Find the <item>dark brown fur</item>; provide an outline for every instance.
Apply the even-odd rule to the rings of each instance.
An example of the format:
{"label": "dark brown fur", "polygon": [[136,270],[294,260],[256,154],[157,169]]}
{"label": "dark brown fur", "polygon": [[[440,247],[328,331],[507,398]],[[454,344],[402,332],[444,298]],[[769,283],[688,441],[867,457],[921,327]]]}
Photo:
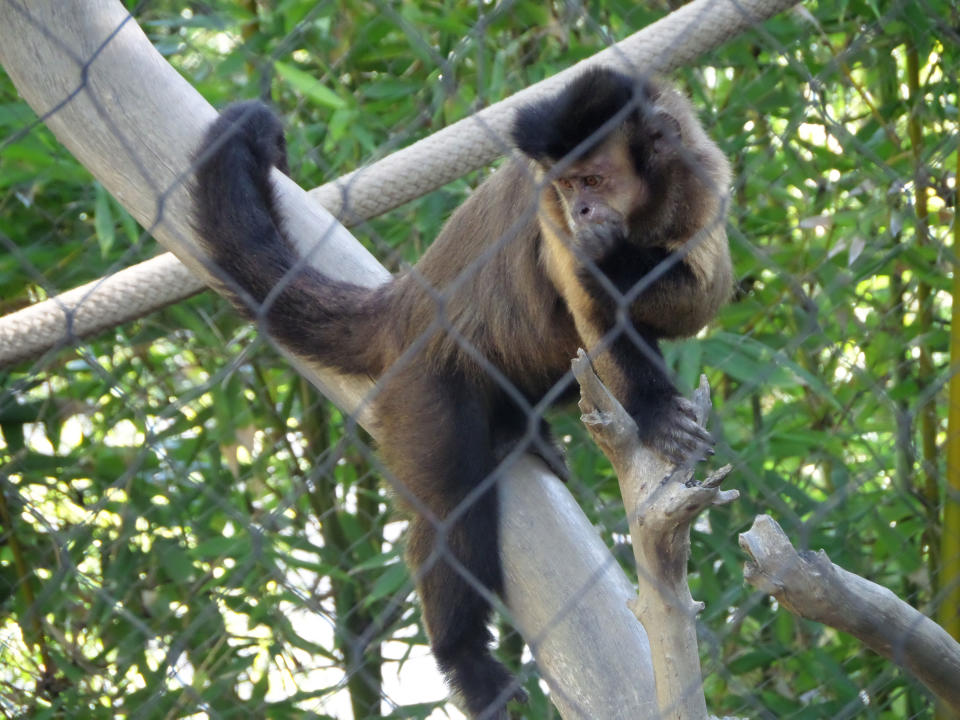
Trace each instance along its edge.
{"label": "dark brown fur", "polygon": [[[297,254],[284,236],[269,182],[270,167],[283,164],[282,129],[266,107],[250,103],[230,107],[211,129],[198,155],[195,221],[199,234],[230,281],[235,302],[251,316],[264,319],[271,333],[296,352],[348,373],[369,373],[379,378],[375,405],[381,453],[395,487],[414,512],[408,539],[408,559],[414,571],[435,658],[474,717],[506,719],[505,700],[523,695],[506,670],[490,655],[490,597],[503,591],[498,545],[497,468],[507,454],[531,449],[555,466],[560,465],[539,412],[569,389],[569,362],[579,346],[588,346],[601,377],[636,418],[644,440],[675,460],[704,451],[710,442],[664,372],[656,341],[696,333],[715,313],[731,288],[731,270],[724,229],[724,198],[729,180],[726,161],[702,130],[686,100],[671,90],[602,70],[583,77],[558,96],[520,111],[514,136],[525,157],[512,158],[469,196],[416,266],[374,291],[335,281],[314,270],[297,267]],[[592,162],[613,169],[632,203],[622,221],[573,225],[563,206],[563,183]],[[586,189],[579,195],[611,217],[619,199]]]}

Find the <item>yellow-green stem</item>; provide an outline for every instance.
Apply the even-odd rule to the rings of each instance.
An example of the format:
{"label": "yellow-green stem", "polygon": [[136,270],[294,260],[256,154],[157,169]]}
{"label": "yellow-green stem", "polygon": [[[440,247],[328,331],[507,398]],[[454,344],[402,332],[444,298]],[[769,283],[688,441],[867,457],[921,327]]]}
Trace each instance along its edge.
{"label": "yellow-green stem", "polygon": [[[949,401],[947,447],[947,487],[944,501],[943,522],[941,537],[941,562],[940,577],[938,585],[941,591],[937,616],[939,624],[956,639],[960,640],[960,373],[960,296],[960,264],[957,260],[957,255],[960,251],[960,223],[955,216],[953,226],[953,240],[954,264],[952,290],[953,296],[950,343],[951,376],[949,386]],[[944,708],[938,708],[937,720],[948,720],[957,716]],[[956,190],[955,213],[960,207],[960,184]],[[957,177],[960,177],[960,151],[957,155]]]}
{"label": "yellow-green stem", "polygon": [[33,586],[33,572],[27,562],[15,531],[13,519],[6,501],[2,485],[0,485],[0,526],[8,528],[6,540],[11,550],[20,593],[23,599],[26,613],[30,620],[30,628],[32,632],[32,637],[25,633],[25,640],[36,647],[40,653],[45,675],[50,676],[54,670],[54,665],[49,655],[42,626],[35,603],[36,599]]}
{"label": "yellow-green stem", "polygon": [[[914,179],[917,244],[928,245],[929,235],[927,194],[928,186],[927,174],[923,164],[923,130],[920,111],[923,106],[923,95],[919,80],[919,59],[916,46],[911,42],[907,48],[907,75],[910,105],[908,128],[914,160]],[[920,411],[920,426],[924,481],[921,491],[927,510],[929,521],[927,534],[932,570],[937,570],[939,549],[936,542],[936,527],[939,521],[939,488],[938,455],[936,444],[937,426],[936,401],[932,395]],[[921,280],[918,284],[918,311],[919,335],[924,338],[931,332],[933,325],[933,307],[932,290],[929,284]],[[918,380],[921,387],[929,387],[934,381],[934,364],[928,342],[920,342],[919,347],[918,370]]]}

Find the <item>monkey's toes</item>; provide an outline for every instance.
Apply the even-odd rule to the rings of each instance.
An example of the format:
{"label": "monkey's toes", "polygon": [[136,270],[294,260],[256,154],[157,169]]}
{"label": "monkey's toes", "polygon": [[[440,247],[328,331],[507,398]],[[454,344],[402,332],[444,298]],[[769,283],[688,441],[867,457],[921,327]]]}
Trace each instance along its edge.
{"label": "monkey's toes", "polygon": [[511,699],[519,703],[526,704],[529,702],[529,696],[523,687],[518,687],[511,697]]}

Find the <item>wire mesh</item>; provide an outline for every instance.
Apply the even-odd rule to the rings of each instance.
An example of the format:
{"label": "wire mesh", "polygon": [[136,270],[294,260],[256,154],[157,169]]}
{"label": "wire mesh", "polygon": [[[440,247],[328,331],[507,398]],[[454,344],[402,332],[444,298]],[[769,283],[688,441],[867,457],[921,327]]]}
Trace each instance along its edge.
{"label": "wire mesh", "polygon": [[[886,586],[923,612],[957,628],[958,558],[949,555],[949,486],[951,339],[957,164],[958,12],[949,2],[821,2],[800,7],[732,40],[672,76],[734,166],[727,227],[736,276],[736,294],[704,334],[664,345],[665,364],[684,392],[706,371],[714,388],[715,463],[731,462],[741,500],[710,512],[694,527],[690,574],[692,594],[707,606],[698,621],[707,704],[716,715],[773,718],[933,718],[933,700],[916,680],[843,634],[796,618],[744,584],[737,537],[759,512],[774,515],[798,548],[824,549],[835,563]],[[460,718],[431,659],[410,572],[403,563],[403,519],[371,438],[313,388],[223,300],[209,292],[0,371],[0,709],[5,717]],[[269,99],[285,118],[293,178],[306,187],[319,185],[417,140],[604,48],[669,12],[670,6],[627,3],[240,3],[181,4],[156,1],[134,7],[133,16],[168,61],[216,107],[247,96]],[[0,84],[0,316],[155,255],[151,237],[46,129],[3,74]],[[614,474],[569,407],[548,416],[567,453],[571,490],[622,565],[631,566],[627,525]],[[453,210],[489,173],[479,170],[353,230],[392,271],[417,261]],[[512,717],[557,718],[547,685],[510,621],[497,619],[498,654],[524,683],[530,704],[511,708]],[[97,61],[95,49],[76,68]]]}

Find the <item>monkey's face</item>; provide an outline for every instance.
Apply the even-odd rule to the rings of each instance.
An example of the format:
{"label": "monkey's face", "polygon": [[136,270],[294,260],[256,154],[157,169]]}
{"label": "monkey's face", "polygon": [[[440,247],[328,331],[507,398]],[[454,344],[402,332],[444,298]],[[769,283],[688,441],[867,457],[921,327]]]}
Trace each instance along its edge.
{"label": "monkey's face", "polygon": [[637,173],[626,138],[621,132],[615,135],[586,157],[554,173],[552,183],[556,193],[565,223],[576,249],[595,259],[600,259],[618,243],[629,237],[629,221],[647,202],[650,194],[648,185]]}

